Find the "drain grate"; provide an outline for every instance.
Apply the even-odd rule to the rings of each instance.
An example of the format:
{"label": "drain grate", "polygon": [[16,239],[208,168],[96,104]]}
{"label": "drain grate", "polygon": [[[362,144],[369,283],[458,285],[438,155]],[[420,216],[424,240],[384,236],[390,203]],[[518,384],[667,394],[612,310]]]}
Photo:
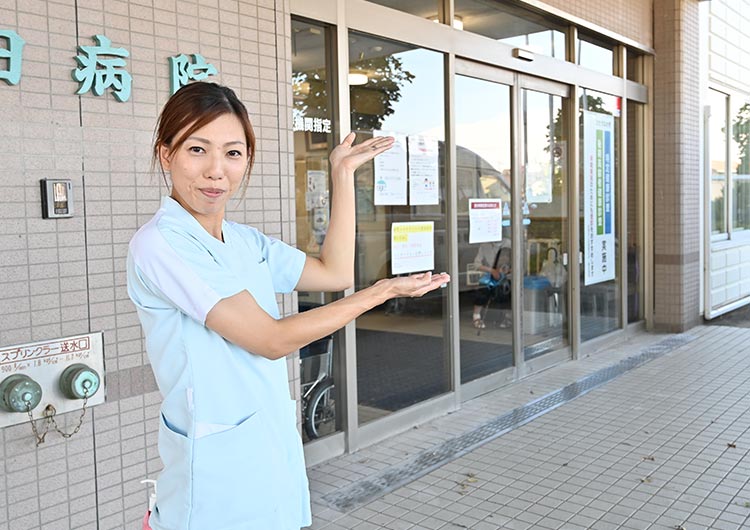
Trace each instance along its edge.
{"label": "drain grate", "polygon": [[347,512],[412,481],[494,439],[521,426],[569,401],[578,397],[626,372],[644,364],[694,340],[695,336],[685,333],[672,336],[643,349],[640,353],[623,360],[616,364],[599,370],[579,380],[536,400],[495,418],[474,429],[419,453],[403,463],[386,469],[374,475],[329,493],[321,498],[330,507],[342,512]]}

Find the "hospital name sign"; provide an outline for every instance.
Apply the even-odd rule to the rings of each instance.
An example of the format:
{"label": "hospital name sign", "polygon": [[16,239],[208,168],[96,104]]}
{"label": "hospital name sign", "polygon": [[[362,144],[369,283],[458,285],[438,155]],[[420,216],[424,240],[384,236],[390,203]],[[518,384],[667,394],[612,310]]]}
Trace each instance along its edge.
{"label": "hospital name sign", "polygon": [[[124,48],[113,47],[110,39],[103,35],[96,35],[92,37],[96,44],[92,46],[77,46],[78,54],[75,58],[79,67],[72,70],[72,78],[80,84],[75,94],[80,95],[90,92],[100,97],[105,91],[110,90],[117,101],[124,102],[129,100],[131,94],[132,78],[126,68],[127,64],[125,59],[129,57],[129,52]],[[172,94],[191,81],[199,81],[218,73],[216,68],[205,60],[200,54],[191,54],[189,58],[184,54],[168,57],[170,69],[170,89]],[[11,85],[18,85],[21,79],[22,65],[22,53],[25,42],[16,31],[0,29],[0,79]]]}

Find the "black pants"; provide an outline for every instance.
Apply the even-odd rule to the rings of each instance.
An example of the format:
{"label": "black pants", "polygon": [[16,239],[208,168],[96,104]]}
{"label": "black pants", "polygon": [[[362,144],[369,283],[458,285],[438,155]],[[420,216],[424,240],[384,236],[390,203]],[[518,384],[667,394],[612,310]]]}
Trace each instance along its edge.
{"label": "black pants", "polygon": [[493,288],[483,287],[476,289],[474,297],[474,306],[484,306],[491,302],[496,303],[500,309],[510,308],[510,292],[504,293],[501,285]]}

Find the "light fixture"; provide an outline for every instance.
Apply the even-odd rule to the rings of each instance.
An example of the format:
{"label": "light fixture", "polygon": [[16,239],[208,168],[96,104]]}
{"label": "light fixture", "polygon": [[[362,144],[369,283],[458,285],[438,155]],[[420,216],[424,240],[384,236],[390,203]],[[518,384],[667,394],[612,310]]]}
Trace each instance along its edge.
{"label": "light fixture", "polygon": [[368,83],[369,79],[367,75],[363,73],[359,72],[350,72],[348,75],[348,81],[349,85],[354,86],[364,85]]}
{"label": "light fixture", "polygon": [[304,81],[300,82],[296,82],[292,84],[293,94],[297,97],[303,98],[308,96],[311,91],[311,87],[309,81]]}

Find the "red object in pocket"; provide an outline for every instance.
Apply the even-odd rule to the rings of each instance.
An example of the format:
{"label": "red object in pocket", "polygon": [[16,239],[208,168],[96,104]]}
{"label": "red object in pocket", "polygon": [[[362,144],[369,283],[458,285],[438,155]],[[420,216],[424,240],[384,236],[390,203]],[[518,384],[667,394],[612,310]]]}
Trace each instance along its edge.
{"label": "red object in pocket", "polygon": [[149,524],[149,520],[151,513],[150,511],[147,511],[143,519],[143,521],[142,530],[152,530]]}

